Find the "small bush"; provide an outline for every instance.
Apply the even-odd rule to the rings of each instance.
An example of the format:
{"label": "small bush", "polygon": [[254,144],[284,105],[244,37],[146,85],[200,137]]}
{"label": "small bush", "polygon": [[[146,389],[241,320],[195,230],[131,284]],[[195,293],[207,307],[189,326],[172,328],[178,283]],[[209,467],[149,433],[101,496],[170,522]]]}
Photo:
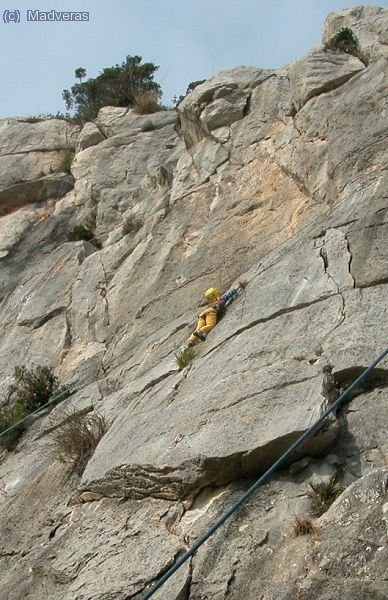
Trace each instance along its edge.
{"label": "small bush", "polygon": [[162,109],[159,103],[159,97],[157,93],[151,90],[147,90],[145,91],[139,91],[134,94],[134,102],[132,107],[135,113],[142,115],[153,113]]}
{"label": "small bush", "polygon": [[94,234],[87,228],[82,225],[78,225],[73,228],[73,229],[68,235],[68,241],[90,241],[94,239]]}
{"label": "small bush", "polygon": [[293,524],[293,530],[295,537],[303,535],[312,535],[317,533],[317,529],[309,518],[303,517],[295,517]]}
{"label": "small bush", "polygon": [[108,429],[108,424],[104,416],[97,411],[87,414],[72,410],[74,411],[66,413],[65,418],[61,425],[54,431],[50,434],[51,440],[51,450],[57,458],[63,462],[69,462],[72,466],[72,470],[81,475],[85,468],[87,463],[93,454],[99,442]]}
{"label": "small bush", "polygon": [[179,369],[183,369],[191,363],[195,356],[195,352],[193,347],[189,347],[182,350],[181,350],[175,354],[176,362],[179,368]]}
{"label": "small bush", "polygon": [[75,153],[69,149],[63,152],[60,164],[59,164],[58,168],[60,172],[70,173],[71,169],[71,167],[74,157]]}
{"label": "small bush", "polygon": [[102,246],[99,240],[96,239],[94,233],[90,230],[82,225],[78,225],[73,228],[73,230],[68,234],[67,239],[69,241],[87,241],[94,245],[97,249],[101,249]]}
{"label": "small bush", "polygon": [[16,367],[14,371],[14,382],[9,386],[7,394],[7,404],[21,404],[29,412],[36,410],[48,402],[50,398],[60,390],[59,379],[54,375],[52,367],[38,365],[29,369],[26,366]]}
{"label": "small bush", "polygon": [[19,440],[25,431],[27,427],[25,422],[21,423],[15,427],[13,426],[29,414],[24,406],[22,404],[18,403],[13,406],[3,406],[0,410],[0,433],[5,431],[12,426],[14,428],[0,437],[0,446],[8,450],[12,450],[16,447]]}
{"label": "small bush", "polygon": [[313,515],[318,517],[324,514],[329,508],[337,497],[343,492],[343,488],[337,484],[334,477],[328,482],[322,482],[315,484],[309,483],[311,490],[307,493],[311,500],[311,507]]}
{"label": "small bush", "polygon": [[350,28],[346,27],[337,32],[325,45],[325,49],[336,50],[340,50],[349,54],[353,55],[357,57],[366,64],[368,62],[365,54],[362,52],[358,38]]}
{"label": "small bush", "polygon": [[[3,431],[13,426],[29,414],[35,411],[46,404],[53,396],[61,394],[61,399],[64,399],[69,393],[65,387],[60,387],[58,378],[54,375],[52,367],[42,366],[36,366],[29,369],[25,366],[15,368],[13,376],[14,380],[7,390],[6,397],[0,412],[0,431]],[[26,422],[19,425],[6,434],[0,437],[0,444],[10,450],[15,448],[21,436],[27,428]]]}
{"label": "small bush", "polygon": [[130,233],[135,233],[141,228],[143,224],[142,220],[136,217],[130,217],[125,220],[122,230],[122,235],[124,236]]}

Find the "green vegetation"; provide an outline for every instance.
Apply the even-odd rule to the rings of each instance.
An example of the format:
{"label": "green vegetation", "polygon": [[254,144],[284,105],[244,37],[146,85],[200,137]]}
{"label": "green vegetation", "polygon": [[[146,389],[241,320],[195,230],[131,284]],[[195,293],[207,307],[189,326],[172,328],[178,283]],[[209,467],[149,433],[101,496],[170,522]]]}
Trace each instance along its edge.
{"label": "green vegetation", "polygon": [[8,403],[13,401],[22,403],[26,408],[29,413],[47,403],[54,394],[58,392],[60,387],[59,380],[54,374],[52,367],[38,365],[29,369],[26,366],[16,367],[14,371],[14,381],[10,386],[8,390],[7,397]]}
{"label": "green vegetation", "polygon": [[136,113],[141,115],[153,113],[163,109],[161,108],[159,101],[159,95],[152,91],[140,91],[134,95],[133,109]]}
{"label": "green vegetation", "polygon": [[322,482],[315,484],[309,484],[311,490],[307,493],[311,500],[311,506],[313,515],[318,517],[324,514],[329,508],[337,497],[343,492],[343,488],[337,484],[334,477],[328,482]]}
{"label": "green vegetation", "polygon": [[[61,399],[65,398],[69,393],[66,387],[60,387],[58,378],[54,375],[52,367],[38,365],[29,369],[25,366],[15,367],[13,378],[14,380],[8,388],[4,400],[0,409],[0,431],[3,431],[14,425],[29,414],[35,411],[46,404],[54,395],[62,394]],[[0,438],[0,444],[10,450],[15,448],[21,436],[27,427],[26,422],[22,423]]]}
{"label": "green vegetation", "polygon": [[96,248],[101,249],[101,243],[95,238],[95,234],[89,229],[82,225],[77,225],[70,231],[67,237],[67,241],[87,241],[94,245]]}
{"label": "green vegetation", "polygon": [[187,86],[186,93],[183,95],[178,96],[180,97],[174,96],[173,101],[174,106],[176,106],[181,102],[183,101],[186,96],[190,93],[199,85],[205,82],[207,80],[200,80],[192,82]]}
{"label": "green vegetation", "polygon": [[[17,402],[12,406],[2,406],[0,409],[0,432],[2,432],[13,426],[26,416],[28,413],[25,407],[21,403]],[[27,427],[25,421],[15,427],[10,431],[0,437],[0,446],[10,450],[14,449]]]}
{"label": "green vegetation", "polygon": [[368,64],[368,60],[365,54],[362,52],[358,38],[350,28],[346,27],[337,32],[325,45],[325,49],[336,50],[340,50],[347,53],[355,56],[361,60],[364,64]]}
{"label": "green vegetation", "polygon": [[128,217],[125,221],[122,228],[122,235],[124,236],[130,233],[134,234],[135,233],[142,227],[143,223],[143,221],[139,218],[132,216],[133,217]]}
{"label": "green vegetation", "polygon": [[179,368],[179,369],[183,369],[191,363],[195,356],[195,352],[193,347],[189,347],[182,350],[181,350],[175,354],[176,362]]}
{"label": "green vegetation", "polygon": [[65,151],[64,149],[62,156],[61,161],[58,168],[60,172],[70,173],[71,171],[71,166],[75,155],[74,151],[70,150],[71,149],[66,149]]}
{"label": "green vegetation", "polygon": [[24,118],[24,121],[28,123],[34,123],[48,120],[52,120],[57,119],[66,121],[73,124],[78,124],[79,120],[73,117],[71,117],[70,113],[63,113],[58,111],[56,114],[50,113],[43,113],[38,115]]}
{"label": "green vegetation", "polygon": [[50,435],[51,441],[50,446],[54,456],[63,462],[69,462],[72,466],[72,470],[81,475],[87,463],[93,454],[99,442],[108,429],[108,424],[104,416],[97,411],[87,414],[83,412],[73,410],[65,414],[65,419]]}
{"label": "green vegetation", "polygon": [[305,517],[295,517],[293,524],[293,532],[296,538],[302,535],[311,535],[317,533],[317,529],[309,518]]}
{"label": "green vegetation", "polygon": [[82,225],[76,225],[68,235],[68,241],[90,241],[94,239],[94,235],[91,230],[90,230]]}
{"label": "green vegetation", "polygon": [[[94,119],[103,106],[133,107],[146,112],[151,109],[156,110],[156,105],[162,94],[161,87],[153,80],[155,73],[159,67],[151,63],[142,63],[142,56],[127,56],[124,62],[109,68],[104,68],[96,78],[92,78],[82,81],[86,76],[86,70],[80,67],[75,70],[75,77],[80,81],[72,86],[70,90],[65,89],[62,94],[67,110],[75,110],[75,118],[83,122]],[[149,93],[147,102],[144,98]]]}

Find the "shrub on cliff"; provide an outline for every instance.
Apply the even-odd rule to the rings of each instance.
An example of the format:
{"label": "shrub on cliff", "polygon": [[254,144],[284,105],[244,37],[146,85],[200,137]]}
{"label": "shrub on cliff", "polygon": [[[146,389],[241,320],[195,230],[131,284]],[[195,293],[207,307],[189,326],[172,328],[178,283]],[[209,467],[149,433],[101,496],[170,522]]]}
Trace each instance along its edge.
{"label": "shrub on cliff", "polygon": [[340,50],[347,53],[355,56],[361,60],[364,64],[368,64],[368,60],[365,54],[361,49],[361,47],[358,38],[350,28],[346,27],[338,31],[325,45],[325,49],[336,50]]}
{"label": "shrub on cliff", "polygon": [[68,393],[66,388],[60,386],[59,380],[54,374],[52,367],[38,365],[30,369],[25,366],[16,367],[14,371],[13,380],[6,393],[0,411],[0,433],[13,426],[11,431],[0,437],[0,444],[8,449],[13,449],[27,427],[26,421],[14,427],[19,421],[28,415],[46,404],[54,395],[60,395],[62,400]]}
{"label": "shrub on cliff", "polygon": [[86,70],[81,68],[76,69],[75,76],[80,79],[80,83],[73,85],[70,90],[65,89],[62,94],[67,110],[75,110],[75,118],[85,121],[94,119],[103,106],[132,107],[136,105],[136,97],[143,94],[152,93],[155,103],[159,100],[162,94],[161,87],[153,79],[155,73],[159,67],[151,63],[142,63],[142,56],[127,56],[125,61],[112,67],[104,68],[97,77],[82,81],[86,74]]}
{"label": "shrub on cliff", "polygon": [[96,248],[101,249],[101,244],[96,238],[94,233],[89,229],[82,225],[76,225],[69,233],[67,237],[67,241],[88,241],[96,247]]}
{"label": "shrub on cliff", "polygon": [[8,403],[21,403],[29,412],[33,411],[47,403],[50,398],[60,389],[59,379],[54,374],[52,367],[38,365],[30,369],[25,366],[16,367],[14,371],[14,382],[9,386],[7,394]]}
{"label": "shrub on cliff", "polygon": [[0,437],[0,446],[10,450],[15,448],[20,438],[26,429],[27,427],[25,422],[15,425],[21,420],[29,414],[26,409],[22,404],[18,402],[11,406],[6,405],[0,408],[0,432],[4,432],[12,426],[11,430]]}
{"label": "shrub on cliff", "polygon": [[142,227],[143,223],[143,221],[139,218],[133,216],[126,218],[126,219],[123,225],[122,230],[122,235],[124,236],[130,233],[134,234],[135,233]]}
{"label": "shrub on cliff", "polygon": [[59,165],[59,171],[61,172],[70,173],[71,171],[71,167],[75,154],[74,152],[69,149],[67,149],[63,152],[62,156],[61,161]]}
{"label": "shrub on cliff", "polygon": [[162,109],[159,103],[159,98],[157,94],[153,91],[142,91],[135,94],[134,100],[133,107],[134,112],[141,115],[153,113]]}
{"label": "shrub on cliff", "polygon": [[83,412],[73,410],[65,414],[63,422],[50,434],[51,440],[51,450],[56,458],[64,462],[69,462],[75,472],[81,475],[87,463],[93,454],[99,442],[108,429],[108,424],[104,416],[97,411],[88,414]]}

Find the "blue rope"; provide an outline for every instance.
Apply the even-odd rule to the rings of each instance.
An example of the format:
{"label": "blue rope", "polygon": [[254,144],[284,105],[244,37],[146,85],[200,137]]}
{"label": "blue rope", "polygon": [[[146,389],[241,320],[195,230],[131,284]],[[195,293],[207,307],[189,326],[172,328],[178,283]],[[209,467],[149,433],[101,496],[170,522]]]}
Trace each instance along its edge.
{"label": "blue rope", "polygon": [[375,367],[388,353],[388,347],[384,352],[377,357],[371,364],[339,397],[332,405],[328,407],[318,420],[304,432],[274,464],[244,493],[240,499],[221,515],[207,531],[197,539],[188,551],[184,554],[177,561],[154,585],[151,589],[144,593],[143,600],[151,598],[156,591],[192,556],[207,539],[211,537],[222,524],[247,501],[250,496],[284,463],[294,450],[301,446],[319,427],[327,417],[330,414],[336,410],[356,387],[365,379]]}

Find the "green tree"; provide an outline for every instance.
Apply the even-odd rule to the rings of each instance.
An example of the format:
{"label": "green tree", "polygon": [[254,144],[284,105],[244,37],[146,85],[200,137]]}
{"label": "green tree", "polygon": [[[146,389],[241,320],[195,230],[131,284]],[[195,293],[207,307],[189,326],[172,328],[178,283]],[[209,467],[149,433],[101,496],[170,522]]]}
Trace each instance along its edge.
{"label": "green tree", "polygon": [[80,67],[75,70],[75,77],[80,80],[80,83],[83,81],[81,80],[85,78],[87,74],[86,69]]}
{"label": "green tree", "polygon": [[[129,56],[119,65],[103,69],[101,73],[95,78],[90,78],[83,82],[77,83],[68,90],[63,90],[62,96],[65,102],[67,110],[75,110],[74,116],[82,121],[94,119],[101,107],[108,106],[129,107],[133,106],[139,93],[148,92],[153,92],[157,98],[161,97],[162,91],[160,86],[153,80],[155,73],[159,67],[151,63],[142,63],[142,56]],[[87,75],[84,68],[78,68],[75,72],[76,76],[80,79]]]}

